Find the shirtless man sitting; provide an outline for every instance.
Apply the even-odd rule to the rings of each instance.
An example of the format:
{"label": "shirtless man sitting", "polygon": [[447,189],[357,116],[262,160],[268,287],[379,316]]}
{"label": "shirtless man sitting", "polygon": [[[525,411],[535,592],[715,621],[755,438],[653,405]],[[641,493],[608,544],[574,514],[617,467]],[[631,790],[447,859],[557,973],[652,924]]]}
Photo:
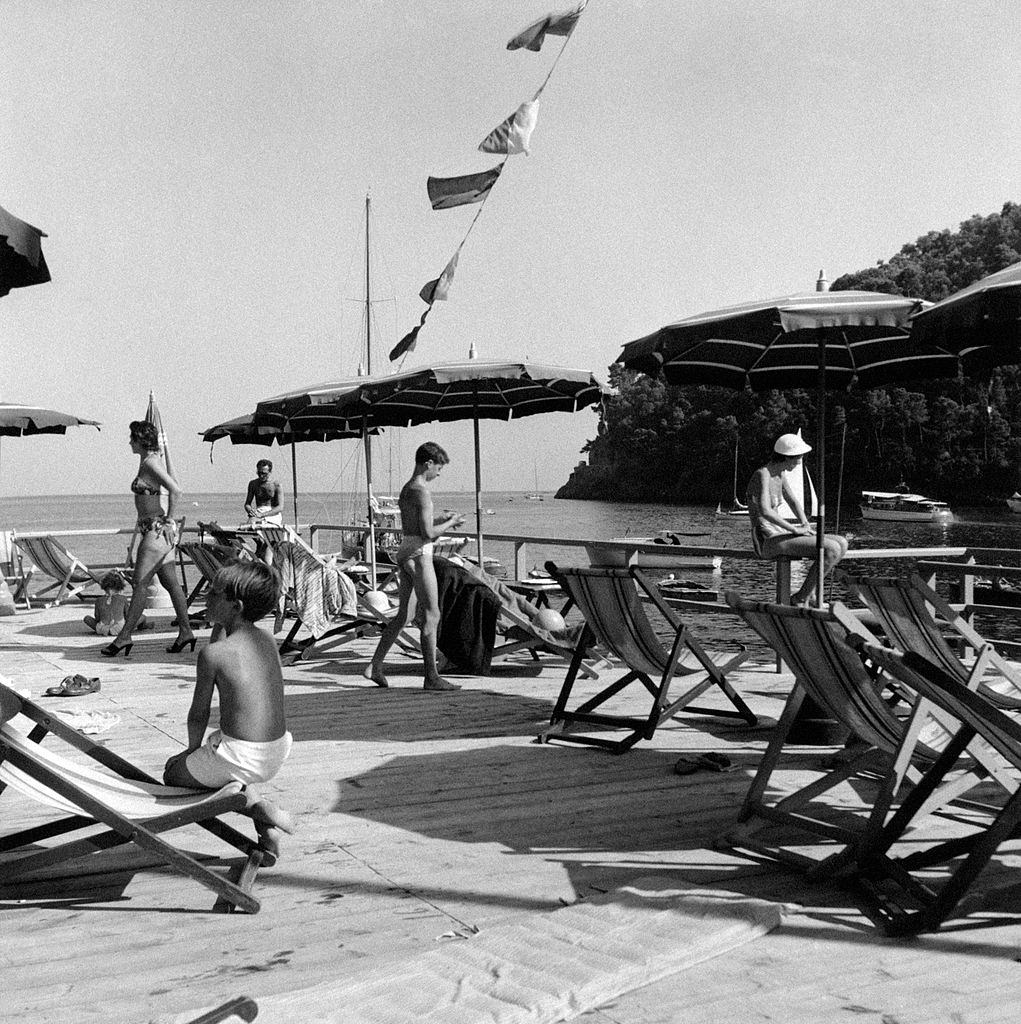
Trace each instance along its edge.
{"label": "shirtless man sitting", "polygon": [[403,539],[396,556],[399,571],[398,610],[384,630],[371,662],[364,671],[364,676],[383,688],[388,686],[383,666],[385,657],[407,621],[412,595],[417,604],[425,673],[424,690],[455,690],[461,687],[442,678],[437,669],[436,645],[440,613],[437,584],[433,562],[433,541],[447,531],[463,524],[464,516],[455,514],[436,520],[429,486],[438,478],[449,458],[443,448],[432,441],[418,447],[414,473],[401,490],[399,501],[402,523]]}

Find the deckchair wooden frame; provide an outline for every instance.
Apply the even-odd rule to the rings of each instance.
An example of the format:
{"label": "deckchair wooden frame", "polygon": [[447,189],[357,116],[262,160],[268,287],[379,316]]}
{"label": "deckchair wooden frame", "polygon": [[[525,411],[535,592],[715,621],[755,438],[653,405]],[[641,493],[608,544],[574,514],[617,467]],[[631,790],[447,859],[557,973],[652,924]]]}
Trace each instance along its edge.
{"label": "deckchair wooden frame", "polygon": [[186,603],[189,608],[206,593],[220,568],[234,560],[250,557],[233,548],[218,544],[210,544],[197,541],[195,542],[184,542],[179,545],[180,553],[191,560],[200,574],[200,578],[186,597]]}
{"label": "deckchair wooden frame", "polygon": [[[814,609],[749,600],[732,591],[725,593],[726,602],[778,654],[794,674],[795,683],[737,816],[737,824],[720,837],[718,844],[782,862],[819,878],[853,870],[861,852],[876,840],[905,782],[916,783],[922,775],[915,761],[927,766],[937,759],[949,736],[944,718],[927,705],[917,704],[906,717],[899,717],[882,691],[884,683],[862,660],[852,644],[855,640],[877,646],[877,639],[845,605],[834,601],[829,609]],[[806,695],[852,733],[853,741],[816,779],[788,794],[767,796],[789,734]],[[1001,769],[984,749],[969,749],[969,758],[955,777],[930,794],[918,811],[922,816],[940,812],[992,772],[1003,783]],[[876,789],[870,806],[852,811],[833,821],[834,806],[816,802],[851,777],[861,779]],[[833,852],[817,858],[794,850],[808,836],[834,844]]]}
{"label": "deckchair wooden frame", "polygon": [[[640,568],[583,567],[561,568],[549,561],[545,565],[586,619],[548,726],[538,737],[539,742],[560,741],[597,746],[620,755],[642,739],[650,739],[659,725],[682,712],[742,720],[753,726],[758,721],[726,677],[748,657],[745,648],[723,660],[715,660],[702,646],[692,631],[662,599]],[[623,663],[626,673],[572,710],[567,705],[584,660],[597,642]],[[646,717],[611,714],[597,709],[633,683],[641,684],[653,699]],[[653,629],[639,595],[640,587],[675,632],[670,648],[665,648]],[[723,692],[735,710],[697,706],[691,703],[715,686]],[[669,689],[676,676],[703,675],[679,697],[669,698]],[[591,727],[626,731],[623,739],[615,740],[600,735],[580,734],[571,730]]]}
{"label": "deckchair wooden frame", "polygon": [[[15,544],[27,559],[38,573],[50,577],[54,582],[33,594],[30,600],[38,603],[47,608],[61,604],[76,597],[84,601],[84,591],[91,585],[98,585],[102,574],[97,570],[93,570],[52,536],[22,537],[15,535],[13,539]],[[48,601],[39,600],[54,590],[58,591],[56,597]],[[27,577],[24,581],[25,596],[28,601],[27,587],[28,583]]]}
{"label": "deckchair wooden frame", "polygon": [[[217,894],[215,909],[227,911],[238,909],[256,914],[261,904],[250,892],[260,866],[271,866],[275,858],[258,844],[219,819],[227,812],[244,813],[249,802],[242,784],[233,782],[217,791],[194,791],[194,799],[169,811],[139,819],[125,816],[115,805],[62,773],[62,766],[71,767],[57,755],[45,752],[40,742],[48,734],[80,751],[121,779],[148,784],[177,796],[182,790],[161,785],[158,780],[66,724],[0,679],[0,764],[5,762],[82,810],[83,814],[67,814],[50,822],[0,837],[0,854],[10,854],[49,839],[105,825],[107,830],[5,859],[0,872],[5,882],[14,881],[39,870],[120,845],[132,844],[162,860],[165,864]],[[227,878],[211,870],[192,855],[168,843],[159,834],[190,824],[198,825],[243,854],[244,860]],[[35,724],[26,736],[7,723],[19,713]],[[9,784],[0,780],[0,796]]]}
{"label": "deckchair wooden frame", "polygon": [[[958,724],[953,738],[881,830],[860,853],[861,885],[887,935],[911,935],[939,928],[965,900],[973,884],[1004,841],[1021,835],[1021,725],[993,704],[982,692],[969,689],[943,667],[914,652],[902,652],[865,644],[862,651],[921,699],[938,707]],[[977,738],[991,746],[1010,768],[1009,796],[986,825],[970,835],[952,838],[900,858],[891,854],[892,849],[917,820],[925,804],[954,767],[958,756]],[[915,878],[912,872],[962,858],[941,886]]]}
{"label": "deckchair wooden frame", "polygon": [[[995,705],[1010,710],[1021,709],[1021,674],[917,573],[905,579],[888,577],[863,578],[841,573],[840,577],[878,619],[891,647],[920,654],[943,669],[969,689],[977,688]],[[944,633],[949,629],[973,653],[974,659],[967,664],[953,648]],[[987,677],[991,671],[999,676],[994,680]]]}
{"label": "deckchair wooden frame", "polygon": [[0,530],[0,573],[7,584],[13,585],[12,598],[15,603],[22,602],[25,608],[30,609],[31,605],[28,593],[28,585],[34,573],[34,566],[26,571],[21,550],[14,545],[15,534],[14,530]]}

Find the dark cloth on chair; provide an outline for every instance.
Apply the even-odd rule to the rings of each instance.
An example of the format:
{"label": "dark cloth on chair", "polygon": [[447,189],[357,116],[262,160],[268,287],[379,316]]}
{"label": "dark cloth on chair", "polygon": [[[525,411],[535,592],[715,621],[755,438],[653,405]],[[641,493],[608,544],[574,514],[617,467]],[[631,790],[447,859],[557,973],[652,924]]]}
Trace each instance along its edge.
{"label": "dark cloth on chair", "polygon": [[495,641],[497,619],[501,605],[499,599],[491,590],[460,567],[441,557],[436,557],[434,563],[441,613],[437,639],[437,648],[461,670],[476,675],[488,675]]}

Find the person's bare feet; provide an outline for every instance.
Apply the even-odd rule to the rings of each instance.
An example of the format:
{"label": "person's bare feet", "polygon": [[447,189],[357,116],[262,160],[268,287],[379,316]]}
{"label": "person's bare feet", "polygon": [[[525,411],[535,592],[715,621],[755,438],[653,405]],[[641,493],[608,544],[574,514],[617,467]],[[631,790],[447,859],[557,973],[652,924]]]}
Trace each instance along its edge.
{"label": "person's bare feet", "polygon": [[290,814],[268,800],[263,799],[251,804],[248,809],[248,813],[258,825],[270,826],[291,835],[295,830],[295,824]]}
{"label": "person's bare feet", "polygon": [[268,826],[260,822],[256,822],[256,827],[259,848],[272,855],[273,858],[279,858],[280,852],[280,843],[283,831],[275,826]]}
{"label": "person's bare feet", "polygon": [[431,680],[427,679],[424,683],[424,689],[431,691],[453,691],[461,689],[460,685],[451,682],[440,677]]}
{"label": "person's bare feet", "polygon": [[373,682],[378,686],[384,688],[388,688],[388,682],[381,668],[377,669],[371,662],[363,671],[363,676]]}

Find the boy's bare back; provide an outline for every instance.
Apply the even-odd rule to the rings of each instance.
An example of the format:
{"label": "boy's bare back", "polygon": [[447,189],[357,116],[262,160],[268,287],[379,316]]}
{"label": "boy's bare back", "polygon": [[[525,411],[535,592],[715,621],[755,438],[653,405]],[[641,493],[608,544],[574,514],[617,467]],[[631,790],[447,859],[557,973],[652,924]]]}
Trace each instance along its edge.
{"label": "boy's bare back", "polygon": [[200,676],[204,667],[209,670],[219,697],[220,730],[235,739],[257,742],[273,741],[286,732],[282,673],[275,643],[270,636],[251,624],[202,649],[199,658]]}

